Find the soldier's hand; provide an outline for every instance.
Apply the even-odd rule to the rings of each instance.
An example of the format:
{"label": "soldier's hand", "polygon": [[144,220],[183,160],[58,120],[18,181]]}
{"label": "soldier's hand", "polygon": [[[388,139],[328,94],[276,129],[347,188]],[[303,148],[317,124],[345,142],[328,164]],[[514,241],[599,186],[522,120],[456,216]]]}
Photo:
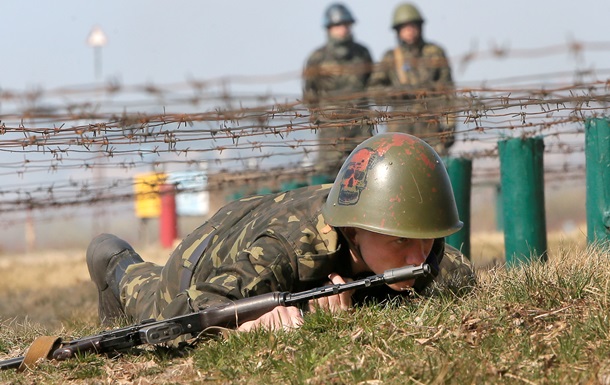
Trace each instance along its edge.
{"label": "soldier's hand", "polygon": [[252,329],[263,328],[269,330],[278,330],[282,329],[287,330],[297,328],[301,326],[303,322],[302,314],[299,308],[292,306],[288,307],[278,306],[277,307],[255,320],[245,322],[239,326],[237,330],[243,332],[254,330]]}
{"label": "soldier's hand", "polygon": [[[352,296],[355,290],[349,290],[344,292],[343,292],[336,295],[324,297],[309,301],[309,310],[313,312],[319,309],[329,310],[334,313],[335,312],[347,310],[352,307]],[[330,283],[335,284],[344,284],[353,280],[348,278],[344,280],[341,276],[335,273],[329,275]]]}

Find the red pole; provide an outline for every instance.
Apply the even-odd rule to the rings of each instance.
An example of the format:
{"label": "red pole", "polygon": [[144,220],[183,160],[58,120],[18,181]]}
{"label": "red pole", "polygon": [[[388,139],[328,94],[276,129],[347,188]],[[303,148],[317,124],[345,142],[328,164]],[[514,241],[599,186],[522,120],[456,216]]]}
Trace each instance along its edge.
{"label": "red pole", "polygon": [[161,203],[160,226],[160,238],[162,247],[166,248],[170,248],[172,247],[177,236],[177,220],[175,194],[175,187],[169,184],[165,184],[160,187]]}

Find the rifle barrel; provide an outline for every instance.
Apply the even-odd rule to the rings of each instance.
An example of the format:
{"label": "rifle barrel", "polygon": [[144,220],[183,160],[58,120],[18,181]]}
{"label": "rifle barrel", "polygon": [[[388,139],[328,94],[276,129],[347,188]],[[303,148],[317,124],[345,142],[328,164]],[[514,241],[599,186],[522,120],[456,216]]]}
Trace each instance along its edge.
{"label": "rifle barrel", "polygon": [[290,306],[304,301],[341,293],[346,291],[376,286],[383,284],[387,284],[414,279],[420,276],[424,276],[430,273],[431,269],[427,263],[420,265],[412,265],[394,269],[388,270],[381,274],[371,276],[342,284],[333,284],[322,287],[296,293],[285,293],[284,306]]}
{"label": "rifle barrel", "polygon": [[19,356],[21,357],[17,357],[6,360],[0,362],[0,370],[9,369],[16,369],[20,366],[24,359],[24,356]]}
{"label": "rifle barrel", "polygon": [[423,264],[419,266],[407,266],[388,270],[383,273],[385,283],[388,284],[409,280],[419,276],[426,275],[431,273],[431,267],[427,264]]}

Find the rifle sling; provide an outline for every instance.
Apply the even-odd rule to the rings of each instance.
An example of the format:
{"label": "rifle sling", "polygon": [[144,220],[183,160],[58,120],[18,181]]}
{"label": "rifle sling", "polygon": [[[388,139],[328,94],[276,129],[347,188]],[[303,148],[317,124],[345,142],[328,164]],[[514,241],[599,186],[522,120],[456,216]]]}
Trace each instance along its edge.
{"label": "rifle sling", "polygon": [[395,67],[399,81],[402,84],[407,84],[407,76],[404,69],[404,56],[402,51],[400,47],[396,47],[394,50]]}
{"label": "rifle sling", "polygon": [[31,369],[39,359],[44,358],[49,358],[52,351],[59,347],[61,342],[61,338],[57,336],[40,336],[35,339],[28,349],[26,353],[22,362],[17,370],[18,372],[22,372],[27,368]]}

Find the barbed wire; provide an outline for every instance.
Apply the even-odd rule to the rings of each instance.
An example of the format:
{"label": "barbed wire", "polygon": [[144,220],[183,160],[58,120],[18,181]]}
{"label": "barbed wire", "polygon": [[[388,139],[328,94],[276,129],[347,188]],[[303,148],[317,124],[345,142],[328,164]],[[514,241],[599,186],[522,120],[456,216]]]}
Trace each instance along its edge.
{"label": "barbed wire", "polygon": [[[545,144],[545,179],[549,181],[584,180],[584,127],[587,120],[605,115],[610,101],[610,69],[573,71],[573,82],[566,82],[567,73],[545,74],[542,82],[531,76],[487,80],[478,85],[464,84],[445,92],[414,89],[387,92],[385,102],[367,92],[342,95],[338,102],[349,104],[351,100],[370,100],[367,108],[352,108],[349,112],[327,109],[311,109],[301,102],[300,95],[285,93],[252,93],[236,90],[245,85],[279,83],[298,80],[300,72],[263,76],[221,78],[160,85],[151,84],[124,86],[113,80],[104,85],[94,84],[45,90],[39,89],[26,91],[0,90],[0,176],[10,181],[0,186],[0,213],[101,204],[134,199],[134,174],[143,172],[192,170],[207,178],[207,184],[200,190],[215,191],[230,186],[253,185],[273,179],[275,184],[315,176],[317,154],[322,151],[335,151],[344,145],[345,137],[319,143],[317,137],[319,131],[366,123],[380,133],[392,121],[427,122],[433,125],[457,125],[451,156],[473,159],[473,184],[487,184],[498,180],[498,140],[543,136]],[[609,42],[572,42],[567,44],[523,50],[498,47],[486,52],[469,52],[457,60],[463,67],[479,59],[548,56],[563,52],[579,55],[588,50],[610,51]],[[445,140],[442,133],[432,133],[421,136],[430,142]],[[397,99],[404,108],[397,112],[392,107]]]}

